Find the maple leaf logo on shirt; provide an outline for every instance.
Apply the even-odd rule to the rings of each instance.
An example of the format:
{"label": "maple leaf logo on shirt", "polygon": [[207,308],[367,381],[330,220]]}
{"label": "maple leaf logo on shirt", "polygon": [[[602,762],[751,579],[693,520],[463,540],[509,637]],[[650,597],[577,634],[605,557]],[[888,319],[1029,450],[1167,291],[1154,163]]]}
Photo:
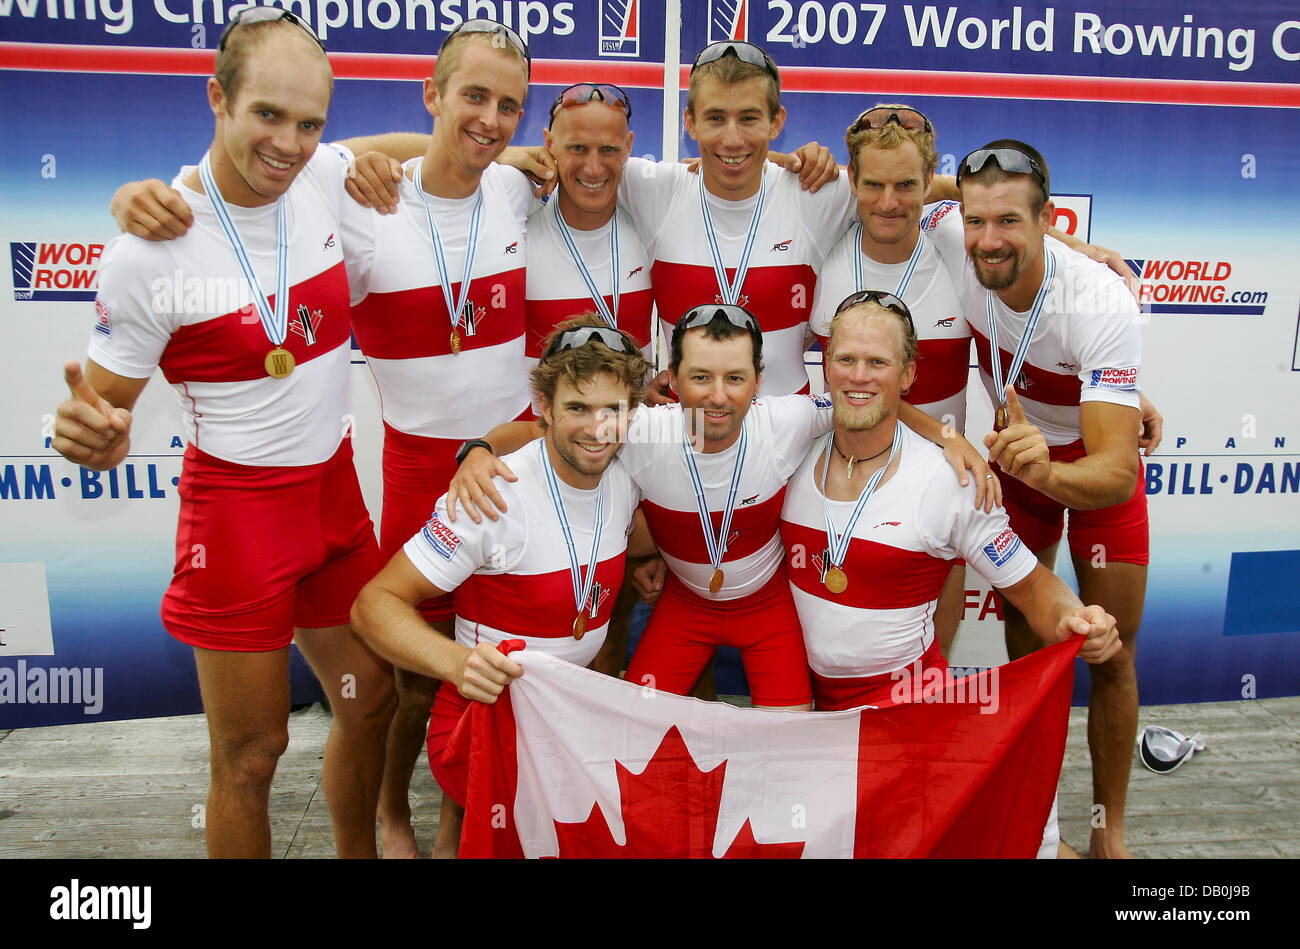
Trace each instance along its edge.
{"label": "maple leaf logo on shirt", "polygon": [[303,338],[309,346],[317,341],[317,330],[324,318],[323,311],[319,309],[310,311],[305,305],[299,304],[296,309],[297,316],[289,321],[289,329]]}
{"label": "maple leaf logo on shirt", "polygon": [[[726,766],[725,761],[706,773],[697,766],[677,727],[670,727],[643,772],[636,775],[620,762],[615,761],[626,843],[617,845],[598,803],[594,805],[587,820],[580,823],[555,822],[560,858],[667,858],[672,859],[711,858],[718,820]],[[755,841],[750,822],[747,818],[724,854],[723,858],[800,858],[804,847],[804,841],[765,843]]]}

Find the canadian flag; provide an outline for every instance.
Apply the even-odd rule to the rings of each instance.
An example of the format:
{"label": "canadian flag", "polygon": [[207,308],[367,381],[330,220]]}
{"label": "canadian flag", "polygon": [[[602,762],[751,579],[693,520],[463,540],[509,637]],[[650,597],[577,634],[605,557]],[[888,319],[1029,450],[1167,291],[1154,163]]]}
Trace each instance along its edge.
{"label": "canadian flag", "polygon": [[[472,702],[448,742],[445,789],[466,806],[460,857],[627,858],[1033,857],[1039,848],[1059,775],[1068,723],[1072,662],[1083,639],[1076,637],[984,674],[993,681],[957,680],[924,691],[900,681],[896,702],[857,710],[823,713],[758,711],[661,693],[573,665],[539,652],[513,651],[514,640],[501,644],[526,670],[493,705]],[[967,700],[996,693],[996,703]]]}

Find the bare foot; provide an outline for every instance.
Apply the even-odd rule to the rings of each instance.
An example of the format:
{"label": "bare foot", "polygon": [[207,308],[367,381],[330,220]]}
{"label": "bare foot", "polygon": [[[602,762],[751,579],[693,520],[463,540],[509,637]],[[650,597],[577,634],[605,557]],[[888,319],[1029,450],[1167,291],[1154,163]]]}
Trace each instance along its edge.
{"label": "bare foot", "polygon": [[382,854],[383,859],[421,859],[415,836],[409,817],[404,821],[380,819]]}
{"label": "bare foot", "polygon": [[1058,845],[1058,859],[1083,859],[1083,856],[1062,839]]}
{"label": "bare foot", "polygon": [[1110,828],[1099,828],[1093,830],[1090,841],[1088,857],[1092,859],[1132,859],[1132,854],[1129,850],[1123,838],[1122,833]]}

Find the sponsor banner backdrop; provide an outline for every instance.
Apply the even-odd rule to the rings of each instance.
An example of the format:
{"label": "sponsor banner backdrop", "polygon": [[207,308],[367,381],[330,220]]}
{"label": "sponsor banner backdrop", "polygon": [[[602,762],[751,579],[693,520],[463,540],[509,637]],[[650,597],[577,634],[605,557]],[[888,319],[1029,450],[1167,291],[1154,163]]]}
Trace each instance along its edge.
{"label": "sponsor banner backdrop", "polygon": [[[1059,226],[1119,251],[1142,277],[1145,313],[1142,386],[1165,415],[1165,444],[1147,463],[1153,558],[1138,662],[1144,702],[1194,701],[1300,693],[1300,613],[1291,594],[1300,544],[1299,276],[1293,263],[1300,174],[1300,19],[1282,2],[1225,7],[1202,1],[1086,5],[850,3],[821,0],[714,0],[682,4],[682,23],[665,23],[664,2],[589,0],[297,0],[289,4],[326,40],[338,76],[327,139],[391,130],[428,130],[419,83],[445,33],[466,16],[500,18],[526,35],[534,55],[533,84],[517,142],[539,143],[551,99],[562,85],[581,80],[614,81],[631,93],[637,155],[661,153],[664,49],[680,47],[683,80],[696,51],[711,39],[744,38],[766,45],[782,68],[788,120],[777,149],[817,139],[843,155],[843,128],[876,101],[906,101],[928,113],[939,131],[940,172],[952,173],[963,152],[999,136],[1036,143],[1051,163]],[[1,103],[0,250],[8,253],[0,368],[11,381],[0,436],[0,672],[0,728],[196,711],[198,700],[191,653],[162,631],[157,608],[171,571],[182,438],[176,399],[159,377],[148,386],[135,412],[132,457],[116,472],[97,474],[69,465],[47,448],[54,408],[65,395],[60,366],[79,357],[102,318],[93,301],[95,271],[116,229],[106,207],[123,180],[170,176],[201,155],[212,133],[203,90],[217,39],[238,3],[116,0],[87,4],[0,0],[0,62],[7,94]],[[380,425],[373,383],[357,355],[353,381],[357,466],[373,515],[378,518]],[[996,603],[972,576],[954,663],[980,666],[1001,660]],[[979,387],[972,390],[969,434],[977,442],[992,415]],[[315,695],[310,676],[299,666],[297,700]],[[670,126],[684,156],[697,153],[684,132]]]}

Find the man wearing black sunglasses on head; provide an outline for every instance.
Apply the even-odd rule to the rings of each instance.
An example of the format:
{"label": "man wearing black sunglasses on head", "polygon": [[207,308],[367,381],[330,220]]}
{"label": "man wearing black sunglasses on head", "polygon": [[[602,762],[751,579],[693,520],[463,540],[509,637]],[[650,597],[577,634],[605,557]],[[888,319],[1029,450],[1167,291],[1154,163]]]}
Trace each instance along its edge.
{"label": "man wearing black sunglasses on head", "polygon": [[[455,803],[461,791],[441,768],[448,736],[471,700],[491,703],[523,668],[497,649],[504,639],[522,639],[530,652],[539,650],[581,666],[590,663],[600,649],[623,576],[624,556],[650,553],[652,548],[627,549],[640,491],[616,459],[620,437],[644,394],[645,362],[634,340],[589,313],[564,322],[552,334],[529,379],[541,413],[542,436],[507,457],[518,478],[500,487],[510,510],[496,520],[450,522],[445,494],[438,502],[432,516],[358,596],[353,612],[356,627],[378,652],[398,666],[443,681],[430,722],[428,744],[430,767],[446,793],[434,856],[456,856],[463,809]],[[416,606],[456,590],[455,636],[451,641],[432,630]]]}
{"label": "man wearing black sunglasses on head", "polygon": [[[1031,618],[1033,635],[1048,643],[1065,640],[1075,633],[1085,636],[1079,655],[1089,663],[1110,662],[1120,647],[1114,619],[1098,606],[1086,606],[1023,546],[1000,509],[987,512],[972,505],[973,486],[960,486],[945,466],[939,450],[898,421],[901,397],[924,368],[916,365],[917,339],[909,307],[893,293],[870,289],[851,294],[837,305],[829,322],[825,369],[827,390],[834,407],[834,429],[814,445],[786,489],[781,529],[795,601],[805,638],[818,710],[840,710],[890,701],[903,682],[941,680],[947,665],[937,642],[933,613],[945,579],[956,559],[962,558]],[[1055,822],[1046,788],[1034,805],[1047,820],[1038,856],[1056,857]]]}
{"label": "man wearing black sunglasses on head", "polygon": [[[1141,341],[1138,306],[1121,279],[1100,264],[1044,238],[1054,216],[1048,166],[1041,154],[1023,142],[999,139],[967,155],[959,169],[966,263],[959,286],[964,310],[974,333],[983,380],[996,409],[995,431],[985,437],[991,462],[1004,472],[1004,496],[1012,527],[1044,564],[1053,565],[1068,509],[1068,545],[1083,599],[1099,603],[1116,618],[1124,647],[1111,662],[1092,668],[1089,722],[1095,804],[1104,808],[1102,826],[1093,825],[1090,856],[1129,856],[1124,839],[1124,810],[1138,708],[1133,642],[1141,621],[1149,557],[1145,483],[1138,449],[1141,430]],[[1007,604],[1007,648],[1013,660],[1038,647],[1021,612]]]}
{"label": "man wearing black sunglasses on head", "polygon": [[545,147],[556,162],[558,186],[547,205],[534,212],[528,221],[527,356],[537,359],[542,342],[559,322],[576,313],[594,310],[610,325],[620,327],[638,340],[648,360],[653,361],[650,320],[653,308],[650,263],[643,244],[627,212],[618,208],[617,194],[634,141],[629,126],[631,99],[624,90],[612,84],[583,82],[566,87],[554,100],[544,135]]}
{"label": "man wearing black sunglasses on head", "polygon": [[[455,468],[457,451],[465,440],[483,431],[484,420],[501,421],[531,415],[525,354],[525,221],[538,204],[526,177],[494,161],[507,146],[522,117],[532,62],[527,47],[513,29],[490,20],[469,19],[450,32],[441,45],[432,76],[424,81],[424,105],[433,120],[433,135],[380,136],[360,141],[406,159],[401,167],[383,156],[364,156],[356,161],[363,173],[348,180],[376,187],[395,185],[395,196],[378,196],[378,214],[352,201],[343,201],[338,243],[345,257],[352,305],[352,328],[377,382],[384,419],[384,498],[379,540],[382,554],[390,557],[424,522]],[[385,856],[417,856],[410,819],[407,789],[438,683],[398,669],[398,708],[393,723],[379,813]],[[426,619],[450,636],[454,610],[450,597],[421,606]]]}

